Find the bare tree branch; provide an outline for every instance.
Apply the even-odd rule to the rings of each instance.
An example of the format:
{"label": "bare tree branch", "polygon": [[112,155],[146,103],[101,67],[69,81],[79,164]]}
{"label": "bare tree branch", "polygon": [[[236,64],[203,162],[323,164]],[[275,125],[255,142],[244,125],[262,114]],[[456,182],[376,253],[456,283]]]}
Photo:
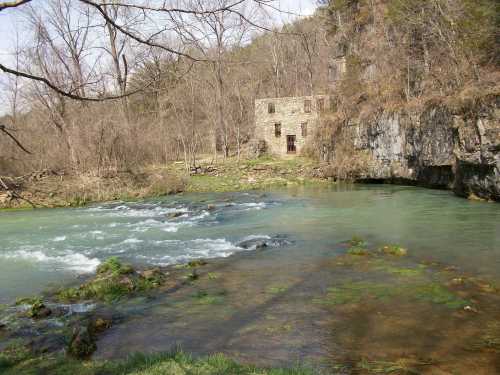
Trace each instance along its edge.
{"label": "bare tree branch", "polygon": [[89,0],[78,0],[81,2],[95,8],[99,12],[106,22],[110,24],[122,33],[138,43],[152,47],[158,48],[176,55],[181,56],[194,61],[204,61],[201,59],[195,58],[195,57],[183,52],[174,49],[158,43],[151,41],[151,38],[145,39],[127,30],[122,26],[117,24],[107,13],[105,9],[101,5]]}
{"label": "bare tree branch", "polygon": [[41,82],[59,94],[72,99],[81,101],[100,102],[108,100],[114,100],[119,99],[130,96],[142,91],[150,85],[148,84],[141,88],[127,93],[123,95],[110,96],[96,97],[95,98],[89,97],[83,97],[63,90],[53,83],[46,78],[11,69],[0,63],[0,70],[6,73],[36,81]]}
{"label": "bare tree branch", "polygon": [[30,2],[32,0],[17,0],[19,1],[14,1],[0,2],[0,11],[1,11],[8,8],[14,8],[25,4]]}
{"label": "bare tree branch", "polygon": [[18,147],[26,153],[29,154],[33,154],[25,148],[16,138],[16,137],[11,134],[7,129],[5,125],[0,125],[0,131],[4,133],[14,141]]}

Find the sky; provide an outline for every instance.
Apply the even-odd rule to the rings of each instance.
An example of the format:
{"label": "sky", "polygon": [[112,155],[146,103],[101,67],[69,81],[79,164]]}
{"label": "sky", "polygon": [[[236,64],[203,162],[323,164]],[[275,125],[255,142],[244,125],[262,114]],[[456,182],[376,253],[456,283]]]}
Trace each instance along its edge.
{"label": "sky", "polygon": [[[12,66],[12,54],[15,44],[15,35],[16,25],[22,24],[22,16],[20,16],[20,11],[15,9],[7,9],[0,12],[0,62],[4,63],[5,65]],[[316,0],[276,0],[274,6],[286,12],[294,13],[302,15],[311,15],[317,7]],[[4,114],[6,109],[6,105],[3,99],[5,92],[5,88],[1,85],[1,81],[5,80],[5,74],[0,71],[0,111],[0,115]],[[281,22],[288,22],[292,16],[287,16],[283,14],[277,17],[281,19]],[[44,1],[42,0],[34,0],[32,4],[41,3]],[[22,39],[22,35],[20,35],[20,39]]]}

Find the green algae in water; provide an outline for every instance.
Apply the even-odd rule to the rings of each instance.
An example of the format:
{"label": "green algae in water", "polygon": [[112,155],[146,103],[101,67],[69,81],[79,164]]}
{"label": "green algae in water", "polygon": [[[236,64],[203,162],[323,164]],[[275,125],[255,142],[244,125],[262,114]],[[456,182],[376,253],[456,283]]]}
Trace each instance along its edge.
{"label": "green algae in water", "polygon": [[369,255],[369,251],[367,249],[357,246],[356,246],[349,248],[348,253],[348,254],[358,256],[364,256]]}
{"label": "green algae in water", "polygon": [[197,304],[206,305],[222,304],[224,302],[226,293],[225,291],[221,291],[214,293],[211,294],[206,291],[201,290],[194,294],[193,297],[195,299]]}
{"label": "green algae in water", "polygon": [[391,298],[401,298],[414,299],[435,304],[443,305],[454,310],[468,305],[468,301],[462,299],[447,289],[440,285],[432,282],[421,284],[395,284],[360,281],[361,282],[347,282],[339,286],[329,288],[328,293],[324,299],[315,299],[313,302],[332,305],[341,305],[359,303],[367,299],[374,299],[383,300]]}
{"label": "green algae in water", "polygon": [[374,270],[380,271],[391,274],[404,277],[416,277],[423,276],[424,274],[425,267],[421,267],[419,266],[415,268],[398,266],[393,263],[388,261],[384,259],[376,259],[370,264],[374,266]]}
{"label": "green algae in water", "polygon": [[267,289],[266,291],[271,294],[277,294],[284,293],[287,289],[286,287],[279,285],[275,285],[277,286],[272,286],[268,288]]}
{"label": "green algae in water", "polygon": [[457,296],[453,293],[441,285],[437,283],[428,283],[430,284],[417,285],[413,292],[416,298],[420,300],[430,302],[436,304],[441,304],[453,309],[461,308],[467,305],[469,302]]}
{"label": "green algae in water", "polygon": [[374,298],[378,299],[383,298],[390,297],[396,294],[396,289],[392,289],[386,284],[379,284],[367,282],[347,282],[338,287],[332,287],[328,289],[328,294],[324,300],[316,299],[315,302],[336,305],[341,305],[345,304],[358,303],[367,298]]}

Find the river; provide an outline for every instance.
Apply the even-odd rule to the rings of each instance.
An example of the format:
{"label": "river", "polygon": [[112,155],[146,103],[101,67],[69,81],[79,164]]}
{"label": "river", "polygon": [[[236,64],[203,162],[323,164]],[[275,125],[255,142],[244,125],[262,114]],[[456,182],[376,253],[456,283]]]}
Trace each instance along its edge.
{"label": "river", "polygon": [[[226,256],[243,250],[236,245],[249,236],[285,235],[292,239],[297,253],[318,254],[330,250],[337,243],[357,235],[375,242],[394,243],[410,248],[413,254],[453,263],[475,272],[500,280],[500,207],[496,204],[472,202],[455,197],[449,192],[409,187],[364,185],[321,188],[301,188],[261,193],[194,194],[133,203],[116,202],[75,209],[41,209],[32,211],[0,212],[0,302],[5,302],[18,296],[35,294],[50,286],[72,280],[75,276],[92,272],[101,261],[111,256],[118,256],[131,263],[163,265],[186,261],[193,258],[208,258]],[[289,251],[283,251],[283,256],[289,256]]]}
{"label": "river", "polygon": [[[119,307],[123,322],[104,335],[98,344],[97,358],[123,357],[132,351],[165,351],[179,346],[195,354],[224,352],[241,361],[269,365],[289,365],[297,362],[336,363],[387,354],[446,357],[453,371],[473,371],[466,367],[471,362],[452,336],[456,334],[465,340],[469,326],[471,340],[490,324],[496,327],[500,306],[497,296],[474,290],[458,291],[453,295],[440,287],[464,274],[500,286],[500,205],[492,203],[473,202],[453,196],[450,192],[392,185],[333,185],[329,187],[299,187],[261,192],[175,195],[153,200],[96,204],[83,208],[54,209],[0,213],[0,302],[7,303],[20,296],[29,296],[90,274],[106,257],[115,256],[138,267],[165,266],[200,258],[209,259],[209,272],[197,282],[167,296],[136,300]],[[409,250],[402,264],[377,258],[344,267],[345,243],[355,235],[374,248],[387,244],[398,244]],[[275,239],[277,245],[258,250],[244,245],[252,241]],[[477,320],[463,310],[483,312]],[[489,362],[483,366],[486,374],[494,365]]]}

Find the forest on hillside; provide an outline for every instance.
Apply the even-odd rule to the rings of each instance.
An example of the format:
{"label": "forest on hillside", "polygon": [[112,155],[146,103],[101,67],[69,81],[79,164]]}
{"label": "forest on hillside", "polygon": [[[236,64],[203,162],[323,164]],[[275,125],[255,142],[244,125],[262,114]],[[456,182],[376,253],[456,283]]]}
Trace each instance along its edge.
{"label": "forest on hillside", "polygon": [[498,91],[500,55],[499,39],[500,5],[494,0],[322,0],[313,16],[295,18],[294,22],[278,26],[272,24],[270,9],[275,13],[274,2],[265,0],[241,1],[219,0],[211,2],[183,1],[172,2],[178,8],[155,7],[153,2],[47,0],[41,4],[35,1],[2,11],[23,13],[24,23],[8,37],[16,41],[10,66],[1,65],[4,81],[3,94],[9,111],[0,121],[6,131],[0,134],[0,175],[19,175],[46,168],[73,174],[103,175],[118,171],[182,160],[189,166],[195,164],[198,155],[213,155],[214,159],[241,155],[254,135],[253,105],[256,98],[327,94],[333,99],[321,127],[310,143],[309,154],[320,159],[320,148],[349,118],[384,108],[416,107],[427,101],[458,96],[468,97]]}

